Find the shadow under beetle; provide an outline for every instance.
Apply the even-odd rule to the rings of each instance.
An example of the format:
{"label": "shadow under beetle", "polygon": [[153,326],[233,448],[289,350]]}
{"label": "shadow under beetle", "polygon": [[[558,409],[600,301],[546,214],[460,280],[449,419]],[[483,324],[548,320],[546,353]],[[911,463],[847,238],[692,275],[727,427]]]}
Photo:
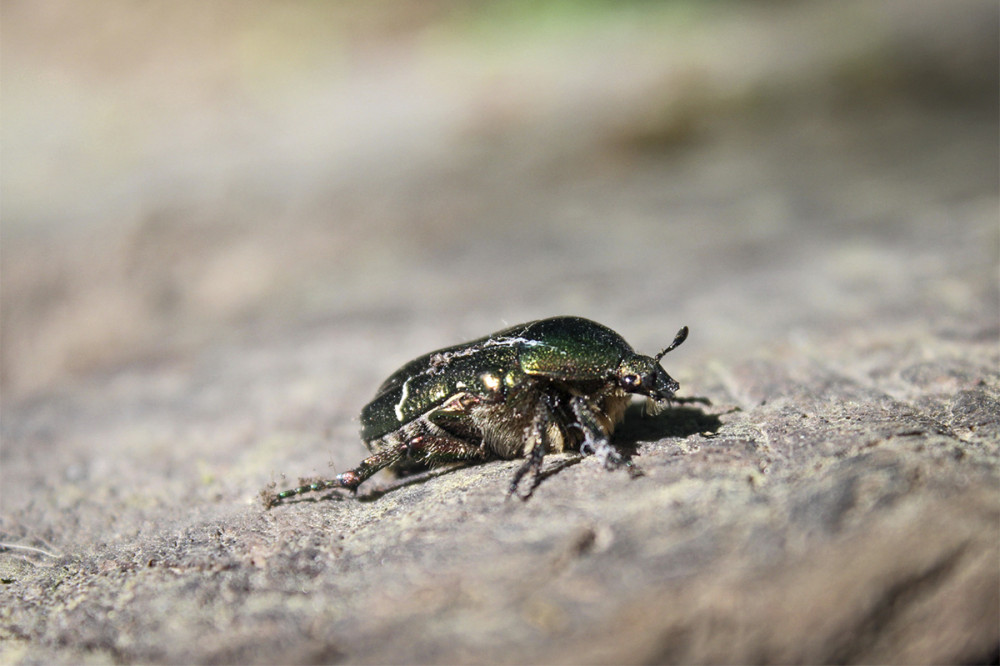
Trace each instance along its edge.
{"label": "shadow under beetle", "polygon": [[532,488],[537,484],[545,454],[574,450],[597,457],[607,469],[628,468],[635,476],[640,472],[609,443],[611,434],[622,419],[632,394],[646,396],[649,410],[686,400],[673,397],[680,385],[663,370],[660,359],[687,339],[688,327],[682,327],[670,345],[653,357],[637,354],[621,336],[605,326],[580,317],[562,316],[516,325],[480,339],[428,353],[404,365],[383,383],[374,399],[361,410],[361,437],[372,454],[353,469],[334,477],[276,493],[268,489],[261,493],[268,508],[295,495],[335,488],[353,490],[381,469],[388,468],[401,472],[455,462],[526,458],[509,485],[509,494],[516,494],[524,475],[532,473]]}

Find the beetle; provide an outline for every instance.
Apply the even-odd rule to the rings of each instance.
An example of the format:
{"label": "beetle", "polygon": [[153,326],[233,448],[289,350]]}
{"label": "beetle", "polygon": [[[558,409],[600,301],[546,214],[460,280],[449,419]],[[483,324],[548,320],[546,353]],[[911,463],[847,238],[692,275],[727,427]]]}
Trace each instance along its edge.
{"label": "beetle", "polygon": [[355,489],[378,471],[387,468],[402,472],[454,462],[478,462],[525,457],[509,485],[508,496],[515,495],[525,474],[532,473],[533,482],[525,498],[537,484],[545,454],[571,450],[597,457],[606,469],[629,468],[635,475],[640,473],[609,442],[633,394],[647,397],[647,408],[661,408],[672,402],[687,402],[674,396],[680,385],[660,366],[661,359],[687,339],[688,327],[681,328],[670,345],[652,357],[638,354],[617,332],[592,320],[571,316],[559,316],[516,325],[473,341],[424,354],[401,367],[380,386],[374,399],[361,410],[361,437],[372,454],[356,467],[331,478],[276,493],[267,488],[262,494],[268,508],[295,495],[335,488]]}

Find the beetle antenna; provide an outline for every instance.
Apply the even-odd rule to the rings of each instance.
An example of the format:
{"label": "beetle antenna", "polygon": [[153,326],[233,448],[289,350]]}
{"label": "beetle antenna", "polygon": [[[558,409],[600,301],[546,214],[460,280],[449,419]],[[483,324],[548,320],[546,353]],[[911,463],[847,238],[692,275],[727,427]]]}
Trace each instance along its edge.
{"label": "beetle antenna", "polygon": [[655,361],[659,363],[663,356],[682,344],[686,340],[689,331],[686,325],[679,330],[671,344],[660,352],[654,357]]}

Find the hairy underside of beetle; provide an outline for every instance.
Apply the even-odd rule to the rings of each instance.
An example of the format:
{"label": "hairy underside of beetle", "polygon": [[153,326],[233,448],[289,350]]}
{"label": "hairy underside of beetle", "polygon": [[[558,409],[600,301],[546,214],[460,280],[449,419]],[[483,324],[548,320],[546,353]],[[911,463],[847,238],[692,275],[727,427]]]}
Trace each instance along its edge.
{"label": "hairy underside of beetle", "polygon": [[[578,450],[587,439],[609,439],[623,418],[630,396],[615,388],[589,395],[571,391],[564,386],[549,386],[544,390],[528,391],[527,400],[513,400],[497,405],[486,404],[473,408],[472,415],[482,434],[482,446],[499,458],[508,459],[530,456],[541,438],[546,454]],[[589,431],[586,424],[581,424],[573,410],[573,399],[579,400],[594,417]]]}
{"label": "hairy underside of beetle", "polygon": [[609,461],[609,441],[630,400],[630,395],[613,386],[584,390],[560,382],[533,380],[526,386],[511,392],[505,401],[495,402],[466,397],[409,423],[399,429],[368,443],[370,451],[393,461],[388,466],[392,471],[404,475],[438,465],[463,461],[481,461],[525,457],[538,469],[545,454],[582,450],[587,453],[598,453],[607,465]]}

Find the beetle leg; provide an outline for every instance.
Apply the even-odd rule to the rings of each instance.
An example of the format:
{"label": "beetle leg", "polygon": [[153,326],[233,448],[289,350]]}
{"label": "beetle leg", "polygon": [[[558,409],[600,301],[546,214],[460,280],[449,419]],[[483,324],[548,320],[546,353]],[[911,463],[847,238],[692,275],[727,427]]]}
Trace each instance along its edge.
{"label": "beetle leg", "polygon": [[318,481],[295,488],[282,491],[265,497],[265,505],[269,508],[278,504],[287,498],[307,493],[339,488],[355,491],[360,484],[378,471],[392,464],[401,458],[403,454],[396,450],[384,450],[363,460],[356,468],[337,475],[332,479]]}
{"label": "beetle leg", "polygon": [[432,466],[454,462],[475,461],[487,461],[494,457],[483,447],[478,444],[472,443],[447,435],[430,434],[417,436],[405,443],[405,457],[413,458],[427,465]]}
{"label": "beetle leg", "polygon": [[265,489],[261,494],[266,508],[270,508],[279,504],[284,500],[298,495],[330,489],[339,488],[354,490],[358,484],[351,485],[353,470],[342,474],[338,475],[332,479],[316,481],[305,485],[275,493],[269,489]]}
{"label": "beetle leg", "polygon": [[265,503],[269,508],[288,498],[306,493],[339,488],[355,491],[362,483],[381,470],[409,458],[431,466],[453,462],[490,460],[493,456],[481,446],[455,437],[433,424],[425,424],[423,428],[414,428],[411,435],[392,446],[387,447],[365,459],[355,468],[340,474],[332,479],[319,481],[277,493],[265,498]]}
{"label": "beetle leg", "polygon": [[584,440],[580,447],[580,452],[585,455],[594,454],[606,469],[610,470],[627,467],[632,475],[641,474],[636,467],[611,445],[610,439],[600,424],[592,409],[583,396],[573,396],[570,401],[570,406],[576,418],[577,423],[584,433]]}
{"label": "beetle leg", "polygon": [[[526,461],[516,471],[508,489],[508,498],[513,495],[525,500],[530,496],[540,480],[540,474],[545,454],[548,448],[548,425],[552,419],[551,410],[540,400],[536,405],[534,418],[526,433],[529,442],[533,442]],[[532,472],[532,481],[527,493],[521,495],[517,492],[520,482],[528,472]]]}

